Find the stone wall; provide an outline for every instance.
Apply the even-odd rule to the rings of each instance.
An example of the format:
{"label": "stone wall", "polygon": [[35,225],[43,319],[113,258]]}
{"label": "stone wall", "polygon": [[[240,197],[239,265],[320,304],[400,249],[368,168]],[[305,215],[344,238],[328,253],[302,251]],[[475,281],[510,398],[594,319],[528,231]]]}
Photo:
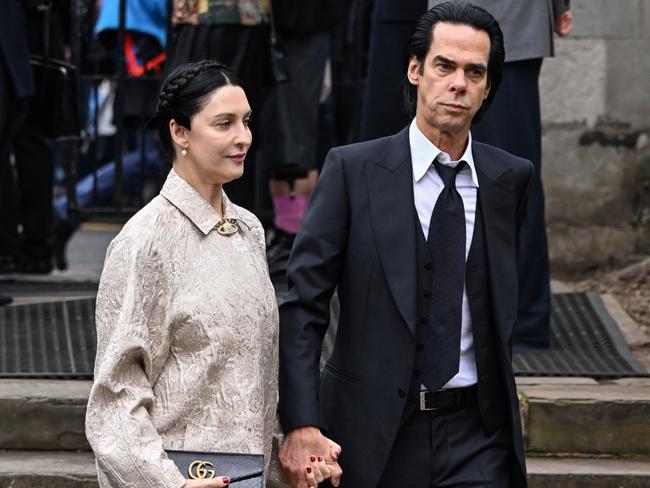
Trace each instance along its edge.
{"label": "stone wall", "polygon": [[551,265],[554,272],[561,273],[601,266],[627,255],[647,251],[650,240],[650,197],[650,149],[648,145],[650,129],[650,0],[571,0],[575,28],[569,37],[556,39],[556,57],[544,61],[540,80],[543,130],[543,178],[545,189]]}

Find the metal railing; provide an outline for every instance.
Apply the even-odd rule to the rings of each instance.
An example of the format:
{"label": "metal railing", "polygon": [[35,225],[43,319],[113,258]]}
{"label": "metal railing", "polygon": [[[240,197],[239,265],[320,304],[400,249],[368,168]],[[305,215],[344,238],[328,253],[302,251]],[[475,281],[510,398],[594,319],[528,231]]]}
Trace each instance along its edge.
{"label": "metal railing", "polygon": [[[71,32],[70,47],[72,64],[78,67],[76,74],[78,87],[89,86],[89,97],[93,97],[95,107],[93,120],[88,121],[86,117],[82,115],[85,128],[90,124],[94,127],[92,131],[85,131],[77,137],[60,139],[59,144],[61,155],[60,160],[65,172],[65,189],[68,205],[68,214],[81,220],[97,218],[112,220],[123,220],[137,211],[145,202],[144,190],[145,160],[144,119],[139,133],[140,169],[142,187],[137,198],[125,198],[124,157],[126,145],[125,108],[126,99],[124,94],[127,83],[142,83],[161,78],[152,74],[145,74],[139,77],[129,76],[126,71],[126,64],[123,54],[126,32],[126,12],[128,0],[119,0],[119,22],[116,30],[115,55],[114,69],[112,73],[101,73],[84,71],[86,64],[83,60],[85,46],[83,35],[85,23],[90,21],[92,2],[81,0],[71,0],[70,5]],[[99,205],[98,190],[98,172],[100,166],[97,160],[97,145],[99,136],[98,91],[100,83],[107,79],[115,84],[116,95],[113,107],[113,124],[116,129],[113,139],[114,184],[110,203]],[[81,209],[77,203],[76,187],[79,177],[78,170],[82,145],[89,146],[90,172],[93,179],[92,204]],[[167,24],[166,29],[167,47],[172,40],[171,10],[173,5],[173,0],[167,0]],[[89,99],[80,96],[80,109],[83,114],[87,113]]]}

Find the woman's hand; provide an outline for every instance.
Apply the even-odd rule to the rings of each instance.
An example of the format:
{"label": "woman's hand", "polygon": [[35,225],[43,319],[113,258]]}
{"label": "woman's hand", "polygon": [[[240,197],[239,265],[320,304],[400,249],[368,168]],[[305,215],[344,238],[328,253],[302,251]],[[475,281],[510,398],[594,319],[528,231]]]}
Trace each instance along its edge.
{"label": "woman's hand", "polygon": [[211,479],[191,480],[187,480],[183,488],[223,488],[228,486],[230,482],[229,477],[225,476],[219,476]]}
{"label": "woman's hand", "polygon": [[331,470],[322,456],[310,456],[310,464],[305,469],[305,475],[308,487],[313,488],[317,487],[319,483],[331,477]]}

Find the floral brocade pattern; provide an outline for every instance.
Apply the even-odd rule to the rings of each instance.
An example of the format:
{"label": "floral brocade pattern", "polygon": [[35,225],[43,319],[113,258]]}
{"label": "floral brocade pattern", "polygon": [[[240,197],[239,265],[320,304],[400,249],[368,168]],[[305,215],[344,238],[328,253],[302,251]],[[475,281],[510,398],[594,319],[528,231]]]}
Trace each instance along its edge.
{"label": "floral brocade pattern", "polygon": [[265,258],[263,229],[254,215],[224,199],[225,215],[238,221],[239,231],[231,236],[222,236],[214,229],[220,217],[204,199],[172,170],[159,196],[137,213],[109,245],[97,297],[96,320],[98,341],[94,383],[90,395],[86,419],[86,433],[97,460],[99,478],[101,487],[182,487],[187,473],[180,473],[162,449],[222,452],[264,453],[268,464],[276,421],[278,312],[274,290],[270,281]]}

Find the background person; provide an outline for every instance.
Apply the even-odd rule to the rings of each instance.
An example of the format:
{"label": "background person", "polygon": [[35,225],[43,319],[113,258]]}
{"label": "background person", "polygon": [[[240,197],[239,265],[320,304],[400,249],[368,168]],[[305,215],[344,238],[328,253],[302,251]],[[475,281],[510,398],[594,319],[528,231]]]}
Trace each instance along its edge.
{"label": "background person", "polygon": [[[2,143],[0,167],[0,191],[2,202],[0,206],[0,272],[17,272],[47,274],[53,269],[53,185],[54,167],[51,140],[44,133],[41,122],[51,115],[37,111],[36,98],[24,98],[24,92],[31,87],[38,90],[30,81],[26,86],[18,86],[27,81],[16,78],[14,88],[17,99],[7,103],[6,110],[9,122],[6,129],[7,137]],[[65,60],[65,40],[66,36],[63,13],[70,9],[68,3],[62,0],[56,1],[22,0],[24,15],[12,15],[11,10],[17,8],[15,0],[10,0],[10,11],[2,14],[6,18],[8,34],[3,34],[10,44],[6,46],[6,53],[12,78],[23,76],[16,66],[19,56],[26,56],[22,61],[31,72],[29,61],[23,50],[26,37],[29,54],[48,55],[53,59]],[[24,26],[25,39],[9,39],[21,28],[20,23]],[[9,159],[12,153],[14,158],[13,170]],[[49,33],[49,38],[45,39],[45,33]]]}
{"label": "background person", "polygon": [[[25,29],[24,14],[21,3],[17,0],[8,0],[3,6],[3,14],[0,18],[0,222],[8,218],[6,212],[13,207],[11,200],[12,196],[4,188],[8,181],[13,178],[10,160],[10,149],[13,138],[25,117],[27,108],[27,98],[36,93],[29,58],[29,51]],[[0,274],[16,271],[14,233],[9,228],[9,233],[0,225]],[[0,293],[0,305],[5,305],[11,302],[11,297]]]}
{"label": "background person", "polygon": [[292,244],[306,208],[318,174],[318,154],[319,132],[319,112],[326,68],[329,59],[331,32],[349,9],[348,0],[306,0],[299,2],[288,0],[272,0],[273,17],[280,43],[286,55],[285,59],[289,80],[272,86],[265,102],[262,125],[264,142],[262,148],[264,166],[270,175],[269,187],[274,211],[273,234],[267,253],[271,273],[277,270],[284,272]]}
{"label": "background person", "polygon": [[[216,1],[180,0],[174,3],[173,19],[174,25],[174,43],[170,46],[166,70],[170,70],[182,63],[193,62],[204,59],[211,59],[224,63],[229,66],[237,73],[248,96],[251,106],[257,115],[252,122],[254,131],[259,126],[257,121],[262,111],[262,91],[272,83],[270,52],[269,8],[267,0],[220,0]],[[256,146],[254,143],[247,164],[247,169],[242,177],[228,184],[227,189],[232,201],[252,211],[257,211],[256,205],[260,202],[256,195]]]}

